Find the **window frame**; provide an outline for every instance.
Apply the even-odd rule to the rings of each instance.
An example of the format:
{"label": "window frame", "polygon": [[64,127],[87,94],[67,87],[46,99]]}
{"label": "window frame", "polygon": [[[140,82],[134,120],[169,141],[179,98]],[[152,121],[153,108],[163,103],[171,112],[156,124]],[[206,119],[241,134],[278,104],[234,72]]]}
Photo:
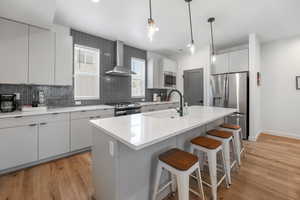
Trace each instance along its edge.
{"label": "window frame", "polygon": [[[100,61],[101,57],[100,55],[101,53],[100,49],[87,46],[76,44],[74,44],[74,48],[73,67],[73,72],[74,90],[74,99],[75,101],[86,100],[100,100],[100,88],[101,90],[100,83],[100,71],[101,65]],[[98,53],[98,73],[92,73],[86,72],[76,73],[75,66],[75,59],[76,47],[79,48],[83,48],[92,51],[97,51]],[[98,96],[76,96],[76,76],[87,76],[94,77],[98,78]],[[80,59],[79,56],[78,59]]]}
{"label": "window frame", "polygon": [[131,76],[131,83],[130,87],[131,91],[131,98],[137,98],[135,99],[144,98],[146,97],[146,89],[147,85],[146,87],[147,78],[146,74],[147,68],[146,60],[141,58],[133,57],[131,57],[131,64],[130,68],[132,72],[132,68],[133,60],[135,60],[142,61],[144,64],[144,86],[143,90],[144,90],[143,94],[145,95],[141,96],[133,96],[132,91],[132,79],[134,75]]}

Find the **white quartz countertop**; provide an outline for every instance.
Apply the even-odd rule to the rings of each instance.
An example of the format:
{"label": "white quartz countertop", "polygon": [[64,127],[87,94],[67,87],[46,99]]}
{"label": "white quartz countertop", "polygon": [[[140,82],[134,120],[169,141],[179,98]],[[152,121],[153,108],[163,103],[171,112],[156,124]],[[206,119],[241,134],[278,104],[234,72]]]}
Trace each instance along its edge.
{"label": "white quartz countertop", "polygon": [[215,107],[199,106],[191,106],[189,109],[189,114],[180,118],[174,109],[154,112],[137,114],[112,118],[91,120],[92,125],[108,135],[125,144],[136,151],[146,147],[183,133],[229,115],[237,111],[236,109]]}
{"label": "white quartz countertop", "polygon": [[26,116],[43,115],[57,113],[64,113],[82,111],[103,110],[106,109],[114,109],[114,107],[113,106],[101,105],[94,105],[92,106],[81,106],[71,107],[55,108],[51,108],[44,111],[32,111],[24,112],[18,111],[7,113],[0,113],[0,119],[3,118],[12,118],[22,116],[22,117]]}
{"label": "white quartz countertop", "polygon": [[159,102],[138,102],[141,106],[156,105],[167,104],[180,103],[177,101],[161,101]]}

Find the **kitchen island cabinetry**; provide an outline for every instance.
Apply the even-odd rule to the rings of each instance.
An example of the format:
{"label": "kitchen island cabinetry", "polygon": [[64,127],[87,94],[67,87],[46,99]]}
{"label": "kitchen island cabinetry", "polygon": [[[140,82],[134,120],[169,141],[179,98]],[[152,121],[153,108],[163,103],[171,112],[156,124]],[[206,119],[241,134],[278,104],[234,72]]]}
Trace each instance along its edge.
{"label": "kitchen island cabinetry", "polygon": [[[154,178],[159,154],[171,148],[175,147],[189,151],[189,143],[192,138],[204,134],[207,125],[234,113],[237,109],[199,106],[191,106],[187,115],[180,118],[175,110],[168,110],[152,112],[113,118],[90,120],[93,127],[93,146],[92,150],[93,170],[93,177],[96,199],[123,200],[142,200],[151,199],[153,194]],[[167,193],[161,192],[159,199],[163,199]],[[162,175],[166,182],[168,176]]]}

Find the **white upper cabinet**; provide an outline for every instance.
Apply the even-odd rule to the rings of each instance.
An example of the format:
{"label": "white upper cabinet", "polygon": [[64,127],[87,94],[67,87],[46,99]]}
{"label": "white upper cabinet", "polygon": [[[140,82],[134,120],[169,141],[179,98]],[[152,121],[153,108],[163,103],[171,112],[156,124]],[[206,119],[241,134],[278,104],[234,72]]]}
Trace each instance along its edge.
{"label": "white upper cabinet", "polygon": [[55,33],[55,78],[54,84],[57,85],[72,85],[73,83],[73,39],[70,35],[70,29],[68,28],[63,27],[59,26],[56,26]]}
{"label": "white upper cabinet", "polygon": [[13,22],[1,19],[0,20],[0,58],[1,62],[0,67],[0,83],[22,84],[27,83],[28,75],[28,26],[26,25]]}
{"label": "white upper cabinet", "polygon": [[248,71],[249,69],[249,54],[248,49],[245,49],[241,50],[234,51],[227,53],[219,54],[216,56],[216,60],[214,64],[212,66],[212,74],[219,74],[235,72],[239,72]]}
{"label": "white upper cabinet", "polygon": [[227,73],[229,69],[229,54],[225,53],[226,54],[220,54],[216,56],[216,60],[215,62],[212,66],[212,74],[218,74]]}
{"label": "white upper cabinet", "polygon": [[150,58],[149,60],[148,58],[147,76],[148,76],[147,81],[147,87],[150,88],[163,88],[163,70],[161,66],[161,62],[162,62],[160,58]]}
{"label": "white upper cabinet", "polygon": [[164,81],[164,77],[165,73],[170,73],[175,76],[176,76],[178,70],[177,69],[177,64],[176,62],[161,55],[151,52],[147,52],[147,88],[153,88],[160,89],[165,88],[170,89],[166,87],[165,86]]}
{"label": "white upper cabinet", "polygon": [[170,59],[168,59],[164,58],[162,62],[163,67],[163,71],[166,72],[170,72],[177,73],[177,66],[176,62]]}
{"label": "white upper cabinet", "polygon": [[249,53],[248,49],[243,49],[245,50],[241,50],[232,52],[229,53],[229,72],[235,72],[248,71],[249,67]]}
{"label": "white upper cabinet", "polygon": [[52,85],[54,82],[54,69],[55,59],[54,55],[55,51],[54,49],[55,45],[55,33],[51,31],[35,27],[30,26],[29,29],[29,84]]}

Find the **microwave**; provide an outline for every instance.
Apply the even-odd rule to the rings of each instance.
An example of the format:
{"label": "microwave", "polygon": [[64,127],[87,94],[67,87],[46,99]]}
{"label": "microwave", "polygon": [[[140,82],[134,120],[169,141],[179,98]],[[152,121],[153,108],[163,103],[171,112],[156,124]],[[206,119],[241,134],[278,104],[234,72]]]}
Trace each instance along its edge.
{"label": "microwave", "polygon": [[170,87],[172,88],[176,86],[176,73],[172,72],[164,72],[164,81],[163,81],[164,83],[164,87]]}

